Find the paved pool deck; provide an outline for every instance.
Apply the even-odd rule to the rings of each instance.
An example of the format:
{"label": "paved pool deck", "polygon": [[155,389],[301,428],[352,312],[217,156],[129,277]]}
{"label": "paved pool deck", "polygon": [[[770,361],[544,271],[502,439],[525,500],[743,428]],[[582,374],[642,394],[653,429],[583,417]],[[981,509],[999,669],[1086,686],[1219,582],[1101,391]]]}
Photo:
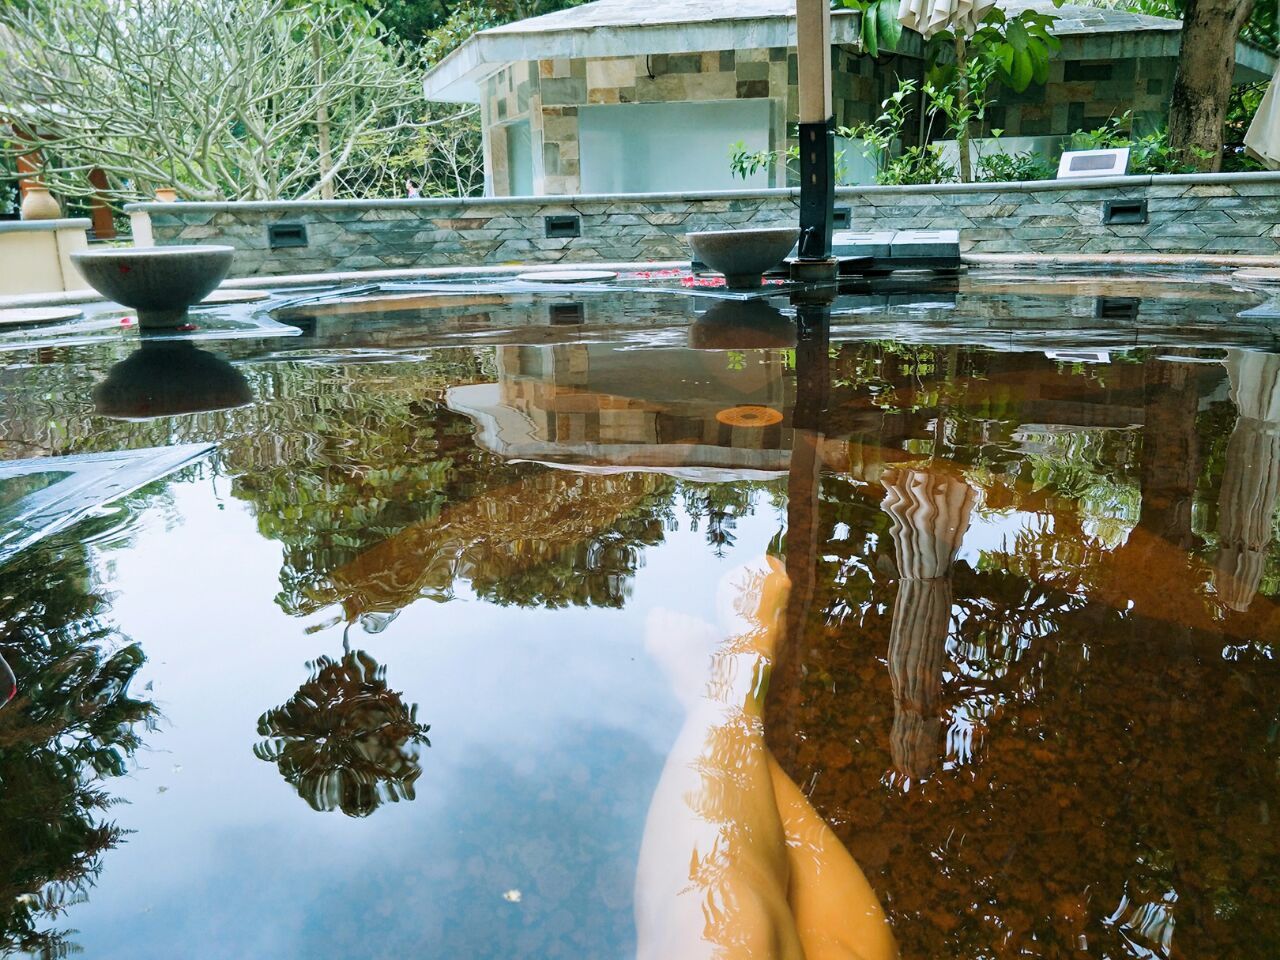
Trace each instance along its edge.
{"label": "paved pool deck", "polygon": [[[985,270],[995,270],[1005,274],[1012,270],[1033,272],[1056,267],[1074,269],[1097,267],[1101,276],[1134,268],[1149,267],[1174,268],[1189,271],[1220,271],[1240,269],[1280,269],[1280,256],[1203,255],[1199,254],[1097,254],[1075,253],[1051,254],[1009,254],[962,254],[962,263],[979,278]],[[511,275],[539,270],[557,271],[571,268],[574,264],[531,263],[460,267],[456,266],[299,274],[244,278],[227,280],[219,289],[254,289],[300,287],[322,284],[357,283],[449,277]],[[90,303],[105,299],[92,290],[0,297],[0,309]],[[634,262],[591,262],[580,266],[594,270],[643,271],[689,268],[689,260]]]}

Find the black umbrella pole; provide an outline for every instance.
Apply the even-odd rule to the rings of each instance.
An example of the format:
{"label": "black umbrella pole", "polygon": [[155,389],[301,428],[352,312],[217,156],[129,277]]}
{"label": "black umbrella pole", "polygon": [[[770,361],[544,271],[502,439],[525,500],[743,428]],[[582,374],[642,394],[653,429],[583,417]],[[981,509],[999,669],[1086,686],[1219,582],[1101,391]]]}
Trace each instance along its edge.
{"label": "black umbrella pole", "polygon": [[832,256],[832,227],[834,204],[835,133],[833,118],[819,123],[800,123],[799,128],[800,152],[800,235],[797,260],[792,267],[792,279],[800,281],[822,281],[836,279],[839,264]]}
{"label": "black umbrella pole", "polygon": [[799,257],[805,260],[826,260],[831,258],[835,168],[835,126],[833,117],[819,123],[800,123],[799,128],[801,192],[800,203],[800,230]]}

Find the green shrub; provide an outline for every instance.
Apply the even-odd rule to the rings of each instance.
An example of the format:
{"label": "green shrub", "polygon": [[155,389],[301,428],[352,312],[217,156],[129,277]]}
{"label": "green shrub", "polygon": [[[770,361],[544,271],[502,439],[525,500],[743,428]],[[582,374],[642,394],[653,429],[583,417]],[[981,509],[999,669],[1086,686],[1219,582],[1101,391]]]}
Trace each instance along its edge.
{"label": "green shrub", "polygon": [[997,151],[979,156],[977,160],[977,177],[978,181],[1001,182],[1012,182],[1051,179],[1056,175],[1056,169],[1042,157],[1030,151],[1007,153]]}
{"label": "green shrub", "polygon": [[1161,129],[1142,136],[1133,136],[1133,120],[1131,112],[1126,112],[1107,121],[1103,126],[1091,131],[1078,131],[1071,137],[1071,148],[1075,150],[1129,148],[1130,152],[1128,174],[1135,175],[1191,173],[1198,171],[1196,166],[1179,160],[1170,146],[1167,130]]}
{"label": "green shrub", "polygon": [[890,160],[881,168],[876,178],[878,185],[907,185],[955,182],[959,176],[955,168],[943,160],[940,148],[931,145],[923,147],[909,147],[901,155]]}

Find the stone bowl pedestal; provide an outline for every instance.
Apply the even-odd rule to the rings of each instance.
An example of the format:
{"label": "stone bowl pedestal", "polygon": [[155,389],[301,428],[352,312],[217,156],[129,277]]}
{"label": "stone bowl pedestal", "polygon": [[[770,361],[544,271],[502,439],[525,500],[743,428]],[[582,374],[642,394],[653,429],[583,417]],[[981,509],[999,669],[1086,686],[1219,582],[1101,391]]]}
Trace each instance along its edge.
{"label": "stone bowl pedestal", "polygon": [[724,275],[727,288],[735,290],[758,289],[762,283],[762,274],[782,262],[797,242],[799,233],[796,227],[781,227],[687,233],[686,238],[696,258]]}
{"label": "stone bowl pedestal", "polygon": [[219,285],[230,269],[234,252],[233,246],[190,246],[98,248],[71,253],[71,259],[89,284],[106,298],[136,310],[140,327],[145,329],[172,328],[187,322],[188,307],[200,301]]}

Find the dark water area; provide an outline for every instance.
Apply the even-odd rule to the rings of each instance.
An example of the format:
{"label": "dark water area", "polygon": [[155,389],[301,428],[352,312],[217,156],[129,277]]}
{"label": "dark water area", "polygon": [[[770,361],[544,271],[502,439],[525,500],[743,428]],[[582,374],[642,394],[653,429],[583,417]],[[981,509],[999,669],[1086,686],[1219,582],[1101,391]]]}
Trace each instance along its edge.
{"label": "dark water area", "polygon": [[[1280,665],[1280,311],[1263,295],[1215,279],[997,279],[846,289],[824,316],[781,295],[745,303],[694,290],[332,301],[272,308],[298,336],[141,346],[125,336],[0,351],[0,516],[8,530],[64,518],[58,530],[0,560],[0,651],[16,692],[0,709],[0,955],[120,957],[630,957],[655,955],[641,902],[654,902],[665,785],[696,714],[680,678],[691,668],[709,690],[705,646],[735,635],[723,599],[737,569],[776,556],[791,583],[742,737],[698,763],[735,783],[755,754],[775,762],[862,871],[903,958],[1266,958],[1280,951]],[[679,956],[743,956],[707,933]],[[736,822],[755,824],[755,787]],[[747,855],[725,840],[730,872]]]}

